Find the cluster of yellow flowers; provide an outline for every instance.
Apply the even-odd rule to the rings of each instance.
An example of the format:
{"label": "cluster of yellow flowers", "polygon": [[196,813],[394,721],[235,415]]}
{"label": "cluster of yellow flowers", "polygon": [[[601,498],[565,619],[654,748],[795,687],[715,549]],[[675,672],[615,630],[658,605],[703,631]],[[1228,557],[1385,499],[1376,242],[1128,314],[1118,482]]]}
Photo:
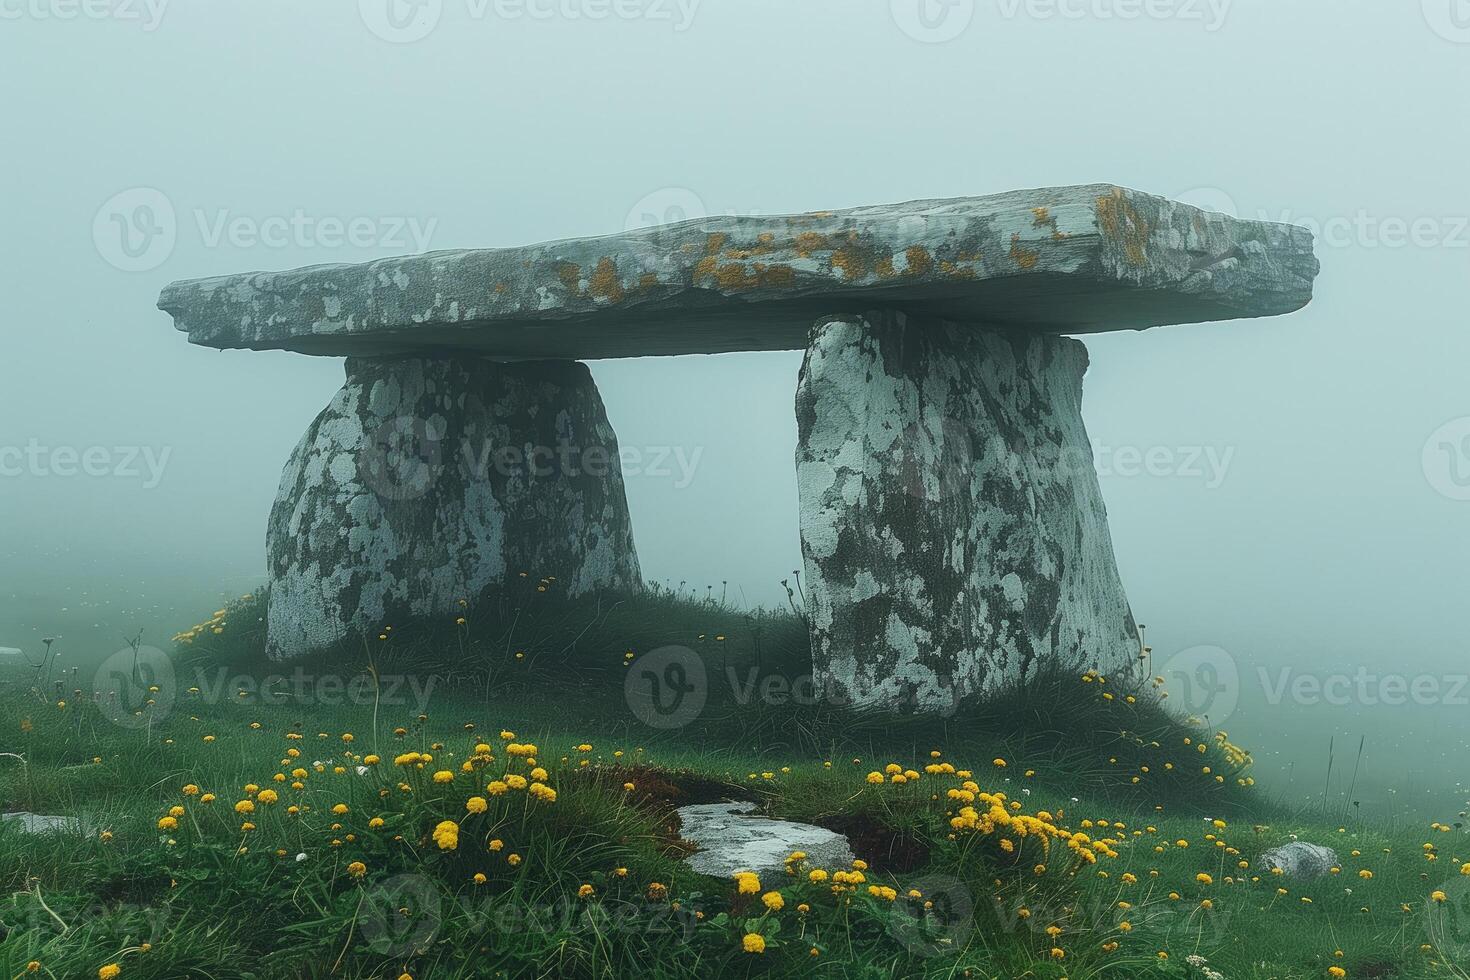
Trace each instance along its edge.
{"label": "cluster of yellow flowers", "polygon": [[459,825],[451,820],[443,820],[435,828],[432,835],[434,841],[441,850],[456,850],[459,843]]}
{"label": "cluster of yellow flowers", "polygon": [[[1239,769],[1247,768],[1252,762],[1250,753],[1229,741],[1227,733],[1222,730],[1215,734],[1214,739],[1217,746],[1230,764]],[[1253,778],[1247,777],[1247,785],[1254,785]]]}
{"label": "cluster of yellow flowers", "polygon": [[[1003,793],[983,792],[970,770],[957,768],[947,761],[940,761],[942,753],[936,750],[930,753],[932,761],[924,766],[923,773],[894,762],[866,774],[865,781],[871,785],[911,786],[926,776],[959,779],[959,785],[945,789],[944,798],[959,808],[948,814],[952,836],[969,835],[995,838],[997,846],[1006,853],[1014,854],[1027,839],[1036,839],[1044,853],[1049,853],[1053,842],[1061,842],[1083,863],[1094,864],[1099,856],[1113,858],[1118,857],[1115,846],[1120,842],[1113,838],[1094,839],[1085,833],[1068,831],[1058,824],[1061,815],[1042,810],[1034,814],[1022,813],[1022,803],[1011,800]],[[991,764],[998,771],[1009,767],[1005,758],[995,758]],[[1026,770],[1025,777],[1034,777],[1034,770]]]}
{"label": "cluster of yellow flowers", "polygon": [[[223,633],[231,610],[227,607],[216,611],[212,614],[211,618],[176,634],[172,638],[172,642],[190,645],[201,636],[207,634],[218,635]],[[247,594],[241,597],[240,602],[248,602],[254,599],[253,594]]]}
{"label": "cluster of yellow flowers", "polygon": [[950,826],[957,833],[997,838],[997,844],[1005,853],[1012,853],[1029,838],[1037,840],[1045,854],[1050,854],[1053,841],[1062,842],[1080,863],[1095,864],[1099,857],[1116,858],[1118,854],[1114,847],[1120,842],[1114,838],[1094,839],[1085,833],[1068,831],[1057,824],[1057,816],[1043,809],[1033,815],[1022,813],[1020,802],[1008,800],[1005,793],[982,793],[974,782],[967,780],[958,788],[949,789],[947,796],[963,805],[950,820]]}
{"label": "cluster of yellow flowers", "polygon": [[[277,771],[260,785],[246,782],[238,799],[224,811],[210,811],[217,795],[202,790],[198,782],[188,782],[179,790],[186,801],[198,804],[198,811],[176,803],[156,820],[158,831],[176,836],[187,824],[200,836],[222,829],[233,836],[234,828],[224,818],[233,814],[243,835],[258,831],[257,819],[282,841],[274,856],[304,861],[314,846],[351,847],[362,832],[352,827],[354,810],[364,793],[390,805],[366,821],[366,831],[384,831],[397,808],[390,803],[395,798],[410,804],[397,815],[413,820],[426,809],[442,812],[442,789],[451,789],[463,778],[476,784],[463,803],[465,815],[487,814],[491,799],[524,791],[523,799],[548,804],[558,800],[549,772],[536,763],[536,745],[515,742],[514,732],[504,731],[505,754],[528,772],[503,772],[483,784],[481,771],[495,763],[497,753],[488,743],[477,742],[461,764],[454,765],[455,752],[436,742],[424,750],[408,750],[393,756],[393,764],[404,776],[365,780],[383,760],[375,753],[355,753],[351,732],[339,736],[344,748],[336,760],[306,763],[302,758],[302,734],[291,730],[283,735],[287,744]],[[428,836],[441,851],[453,851],[461,847],[461,824],[453,819],[438,819]],[[352,878],[364,878],[370,870],[364,859],[348,861],[345,872]],[[314,782],[314,775],[358,777],[346,785]],[[489,853],[505,850],[505,842],[498,838],[485,843]],[[505,863],[513,869],[522,863],[520,854],[508,853]],[[251,848],[241,842],[237,853],[244,856]],[[477,885],[489,880],[483,873],[473,877]],[[408,730],[397,728],[394,736],[405,738]],[[326,812],[326,822],[314,818],[315,813]],[[258,722],[249,724],[252,733],[262,729]],[[179,843],[170,836],[166,842],[170,847]],[[280,815],[265,819],[275,809]]]}

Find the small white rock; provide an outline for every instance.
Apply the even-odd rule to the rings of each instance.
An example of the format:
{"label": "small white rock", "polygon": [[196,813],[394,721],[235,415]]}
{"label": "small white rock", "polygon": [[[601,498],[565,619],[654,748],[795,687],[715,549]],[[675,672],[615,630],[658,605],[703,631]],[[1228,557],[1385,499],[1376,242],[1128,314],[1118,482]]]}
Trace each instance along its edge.
{"label": "small white rock", "polygon": [[1267,872],[1279,867],[1286,877],[1307,880],[1327,875],[1332,867],[1339,866],[1338,856],[1332,848],[1302,841],[1294,841],[1264,853],[1259,860],[1259,867]]}
{"label": "small white rock", "polygon": [[677,811],[681,821],[680,836],[701,848],[687,859],[695,872],[725,878],[743,871],[759,873],[784,870],[786,858],[795,851],[807,853],[806,865],[831,869],[848,869],[855,859],[848,842],[841,834],[813,825],[752,815],[757,806],[751,803],[724,803],[684,806]]}

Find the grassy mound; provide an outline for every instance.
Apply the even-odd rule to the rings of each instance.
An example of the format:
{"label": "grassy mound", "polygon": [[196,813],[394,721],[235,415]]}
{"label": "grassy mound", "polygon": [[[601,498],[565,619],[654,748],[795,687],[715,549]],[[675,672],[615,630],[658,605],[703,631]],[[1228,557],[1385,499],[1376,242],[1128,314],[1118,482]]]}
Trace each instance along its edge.
{"label": "grassy mound", "polygon": [[[1192,977],[1457,976],[1466,951],[1453,927],[1470,847],[1445,824],[1418,841],[1355,827],[1287,825],[1250,787],[1249,758],[1224,737],[1174,720],[1145,681],[1135,689],[1103,677],[1053,676],[939,718],[867,714],[778,695],[805,674],[805,628],[796,614],[740,614],[707,597],[653,594],[600,605],[563,602],[549,580],[446,623],[404,623],[289,667],[262,662],[260,596],[244,598],[180,637],[180,650],[139,689],[44,693],[26,677],[0,690],[0,809],[74,815],[79,826],[60,836],[32,836],[0,823],[0,976],[199,978],[331,977],[364,978],[794,976],[833,977]],[[750,799],[771,815],[816,823],[849,835],[858,864],[821,868],[797,853],[782,870],[728,882],[693,873],[676,808],[723,799]],[[709,678],[702,708],[667,728],[647,726],[626,696],[641,659],[668,645],[693,651]],[[1259,867],[1259,855],[1296,834],[1337,848],[1342,865],[1316,882],[1293,882]]]}

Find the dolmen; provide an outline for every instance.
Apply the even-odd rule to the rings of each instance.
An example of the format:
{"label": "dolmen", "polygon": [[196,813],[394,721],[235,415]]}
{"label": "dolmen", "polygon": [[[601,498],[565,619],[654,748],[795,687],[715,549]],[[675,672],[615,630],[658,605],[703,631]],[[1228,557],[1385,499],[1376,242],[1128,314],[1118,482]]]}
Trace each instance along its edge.
{"label": "dolmen", "polygon": [[1074,334],[1288,314],[1309,303],[1318,266],[1307,229],[1235,218],[1112,185],[1087,185],[773,217],[719,217],[525,247],[443,251],[385,260],[174,282],[157,303],[195,345],[346,357],[346,381],[288,458],[267,531],[269,655],[287,660],[407,616],[446,616],[524,572],[554,576],[569,596],[639,589],[641,580],[614,433],[586,360],[761,350],[806,350],[795,397],[799,441],[796,464],[814,679],[826,696],[856,705],[936,710],[1053,666],[1111,669],[1136,661],[1140,640],[1118,572],[1080,404],[1088,351]]}

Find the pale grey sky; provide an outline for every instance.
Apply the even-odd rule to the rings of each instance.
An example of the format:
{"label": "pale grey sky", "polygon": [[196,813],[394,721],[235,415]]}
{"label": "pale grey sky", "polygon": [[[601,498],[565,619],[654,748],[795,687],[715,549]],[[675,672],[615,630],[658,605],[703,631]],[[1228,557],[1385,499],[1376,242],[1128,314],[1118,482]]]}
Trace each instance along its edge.
{"label": "pale grey sky", "polygon": [[[1465,555],[1470,554],[1470,337],[1464,326],[1470,267],[1464,95],[1470,76],[1470,0],[922,0],[637,0],[392,1],[0,0],[0,77],[5,83],[0,448],[35,451],[0,479],[1,646],[30,642],[62,607],[112,609],[107,627],[74,643],[110,653],[121,622],[149,615],[175,626],[262,579],[264,525],[285,457],[342,380],[337,359],[190,348],[153,303],[170,279],[372,258],[413,250],[514,244],[618,230],[649,215],[797,211],[1100,180],[1322,229],[1317,300],[1297,316],[1092,337],[1084,414],[1096,443],[1125,586],[1161,657],[1209,643],[1241,661],[1311,668],[1366,663],[1437,673],[1464,668]],[[798,565],[792,404],[799,353],[597,362],[592,366],[624,447],[682,452],[695,472],[629,476],[628,489],[643,566],[650,578],[730,586],[754,603],[780,600],[778,581]]]}

